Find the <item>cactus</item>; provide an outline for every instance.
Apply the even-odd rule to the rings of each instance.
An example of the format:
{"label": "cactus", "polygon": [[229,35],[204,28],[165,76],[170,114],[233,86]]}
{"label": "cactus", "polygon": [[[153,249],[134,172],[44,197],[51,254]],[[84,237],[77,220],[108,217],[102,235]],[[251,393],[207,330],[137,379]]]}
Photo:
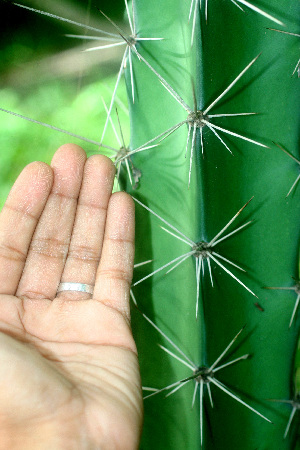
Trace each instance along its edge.
{"label": "cactus", "polygon": [[[141,449],[148,449],[291,449],[299,448],[298,416],[300,387],[296,380],[296,354],[300,322],[299,291],[299,170],[298,145],[299,107],[296,93],[299,85],[295,65],[298,58],[296,29],[300,6],[297,0],[272,0],[268,3],[239,0],[210,1],[186,0],[134,0],[133,9],[124,1],[132,29],[127,36],[112,24],[112,33],[120,35],[126,48],[118,76],[119,81],[126,61],[125,73],[130,113],[131,140],[129,148],[120,140],[121,153],[114,149],[120,184],[136,199],[136,269],[132,289],[135,305],[132,309],[132,324],[138,347],[145,394],[145,420]],[[104,137],[111,120],[106,119],[100,144],[112,146]],[[114,116],[114,93],[111,103],[107,108],[108,117]],[[274,21],[286,35],[271,30]]]}
{"label": "cactus", "polygon": [[[132,148],[186,120],[189,113],[185,111],[184,102],[193,111],[202,111],[204,115],[258,113],[252,116],[212,117],[196,129],[184,124],[165,139],[155,149],[131,156],[134,164],[142,173],[139,189],[131,193],[155,213],[168,222],[169,226],[137,203],[137,260],[153,259],[153,268],[144,266],[136,276],[134,291],[139,307],[166,337],[149,324],[143,324],[140,317],[133,318],[140,350],[144,386],[160,389],[171,386],[159,395],[154,390],[145,401],[145,427],[142,448],[201,448],[211,448],[254,449],[295,448],[297,437],[296,414],[288,434],[284,437],[290,410],[268,399],[294,399],[294,357],[299,329],[299,314],[295,313],[293,323],[289,326],[297,298],[279,291],[261,289],[273,286],[294,287],[292,276],[298,279],[298,227],[297,186],[286,200],[286,194],[297,177],[297,168],[271,141],[278,143],[292,154],[297,155],[298,124],[296,92],[298,85],[297,77],[290,78],[295,59],[286,35],[284,51],[282,36],[267,29],[271,21],[256,12],[243,13],[230,2],[209,2],[206,24],[204,4],[201,10],[195,5],[195,23],[193,45],[191,49],[192,20],[187,21],[189,2],[152,2],[150,13],[141,0],[136,3],[137,28],[149,34],[151,21],[151,37],[160,36],[164,29],[165,41],[152,43],[138,50],[156,70],[183,101],[178,101],[155,79],[157,75],[146,66],[134,61],[137,97],[131,108]],[[240,230],[217,244],[211,258],[203,257],[204,275],[199,275],[201,263],[194,254],[169,273],[165,274],[172,265],[137,284],[139,280],[173,260],[173,266],[182,260],[175,260],[192,250],[189,241],[209,243],[253,195],[253,200],[230,225],[225,234]],[[245,323],[245,329],[219,364],[225,364],[250,353],[251,357],[226,367],[208,382],[198,368],[210,368]],[[296,17],[297,2],[273,2],[268,4],[268,12],[286,24],[286,29],[293,30],[293,25],[286,17]],[[213,381],[219,382],[274,423],[269,423],[221,391]],[[248,270],[244,274],[224,261],[218,261],[240,280],[240,284],[218,264],[217,256],[222,256]],[[206,111],[260,52],[260,56],[212,108]],[[271,148],[260,147],[251,142],[223,133],[223,128]],[[197,294],[199,284],[199,314],[195,321],[195,302]],[[170,352],[191,365],[193,372],[172,356]],[[192,375],[196,381],[175,385],[178,380],[185,380]],[[161,229],[161,225],[187,242],[183,242]],[[193,409],[191,407],[197,381],[199,386]],[[152,343],[158,341],[167,350],[156,348]],[[190,132],[190,142],[185,159],[187,137]],[[210,393],[213,399],[214,409],[210,404]],[[176,392],[164,399],[176,387]],[[255,300],[249,289],[259,298]]]}

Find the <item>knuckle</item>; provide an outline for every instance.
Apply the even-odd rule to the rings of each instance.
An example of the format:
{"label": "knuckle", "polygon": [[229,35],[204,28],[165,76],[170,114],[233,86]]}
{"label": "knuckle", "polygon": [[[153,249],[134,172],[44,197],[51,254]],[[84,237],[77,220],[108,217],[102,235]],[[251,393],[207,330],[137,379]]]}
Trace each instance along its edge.
{"label": "knuckle", "polygon": [[30,247],[30,251],[37,254],[50,257],[59,259],[63,259],[66,257],[68,250],[68,243],[59,240],[54,238],[35,238]]}
{"label": "knuckle", "polygon": [[27,255],[21,250],[11,245],[2,243],[0,246],[0,257],[9,260],[17,262],[22,262],[23,264],[26,260]]}
{"label": "knuckle", "polygon": [[68,258],[73,259],[84,261],[94,262],[98,263],[100,259],[99,251],[89,246],[78,245],[74,245],[70,247],[68,255]]}

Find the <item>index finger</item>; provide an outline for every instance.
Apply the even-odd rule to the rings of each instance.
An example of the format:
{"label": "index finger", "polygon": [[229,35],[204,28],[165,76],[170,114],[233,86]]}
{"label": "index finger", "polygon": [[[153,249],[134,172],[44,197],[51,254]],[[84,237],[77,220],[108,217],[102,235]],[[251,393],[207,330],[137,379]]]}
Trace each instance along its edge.
{"label": "index finger", "polygon": [[35,162],[28,165],[21,173],[15,183],[0,214],[0,294],[14,295],[16,291],[23,270],[31,240],[35,229],[46,203],[53,183],[53,171],[47,164],[40,162]]}

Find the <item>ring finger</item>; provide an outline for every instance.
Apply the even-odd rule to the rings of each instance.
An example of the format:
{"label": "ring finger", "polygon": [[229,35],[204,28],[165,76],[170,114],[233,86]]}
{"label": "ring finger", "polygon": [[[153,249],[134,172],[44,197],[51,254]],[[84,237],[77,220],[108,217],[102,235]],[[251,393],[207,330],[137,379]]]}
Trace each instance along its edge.
{"label": "ring finger", "polygon": [[[81,283],[94,286],[96,274],[101,254],[108,205],[112,190],[114,181],[115,169],[111,160],[104,156],[100,155],[96,155],[89,158],[85,165],[83,180],[78,203],[74,227],[67,258],[61,280],[62,283]],[[91,298],[91,294],[82,292],[70,291],[63,291],[58,294],[60,298],[65,297],[69,299],[80,299]]]}

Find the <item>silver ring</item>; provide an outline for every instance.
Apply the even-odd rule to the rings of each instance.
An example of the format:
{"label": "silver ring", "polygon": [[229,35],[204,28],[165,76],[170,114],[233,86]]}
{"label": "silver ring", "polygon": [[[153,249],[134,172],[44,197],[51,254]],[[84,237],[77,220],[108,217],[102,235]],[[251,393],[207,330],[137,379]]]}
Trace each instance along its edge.
{"label": "silver ring", "polygon": [[60,283],[58,288],[57,293],[64,291],[73,291],[82,292],[86,293],[93,294],[94,288],[94,286],[92,285],[80,283],[72,282],[62,282],[64,283]]}

